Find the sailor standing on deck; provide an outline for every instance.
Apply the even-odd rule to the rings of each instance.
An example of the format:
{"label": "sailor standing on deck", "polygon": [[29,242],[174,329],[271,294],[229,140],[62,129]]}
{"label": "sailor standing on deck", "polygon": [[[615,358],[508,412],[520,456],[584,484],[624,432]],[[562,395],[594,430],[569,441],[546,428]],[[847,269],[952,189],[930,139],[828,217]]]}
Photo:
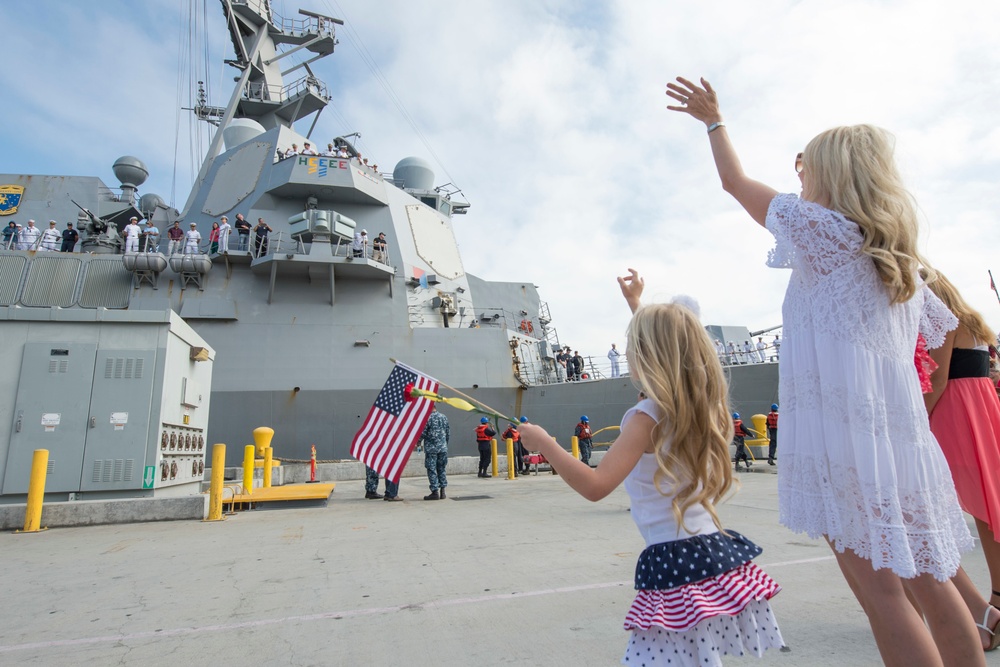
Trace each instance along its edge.
{"label": "sailor standing on deck", "polygon": [[361,231],[356,233],[352,245],[352,257],[366,257],[367,253],[368,238],[366,229],[362,229]]}
{"label": "sailor standing on deck", "polygon": [[195,222],[191,222],[189,226],[190,228],[185,234],[185,241],[184,254],[199,254],[199,248],[202,237],[198,230]]}
{"label": "sailor standing on deck", "polygon": [[759,363],[764,363],[766,360],[765,351],[767,347],[767,344],[763,342],[762,337],[758,337],[758,341],[756,345],[757,355]]}
{"label": "sailor standing on deck", "polygon": [[56,221],[50,219],[49,226],[42,234],[39,250],[54,252],[58,250],[58,244],[61,236],[59,232],[56,228]]}
{"label": "sailor standing on deck", "polygon": [[619,361],[620,353],[616,348],[615,343],[611,343],[611,348],[607,355],[611,363],[611,377],[616,378],[620,377],[620,372]]}
{"label": "sailor standing on deck", "polygon": [[168,254],[171,255],[175,254],[181,251],[183,247],[184,232],[180,227],[179,221],[175,221],[167,232],[169,241],[168,248]]}
{"label": "sailor standing on deck", "polygon": [[74,229],[72,221],[71,222],[66,223],[66,229],[61,233],[62,241],[60,251],[63,252],[73,252],[76,244],[79,238],[79,233]]}
{"label": "sailor standing on deck", "polygon": [[159,252],[160,232],[158,228],[153,224],[152,220],[146,220],[146,227],[143,231],[145,242],[145,252],[150,253],[154,253]]}
{"label": "sailor standing on deck", "polygon": [[35,222],[33,219],[29,219],[26,226],[21,230],[20,239],[20,249],[29,250],[35,249],[38,241],[41,235],[41,231],[35,226]]}
{"label": "sailor standing on deck", "polygon": [[226,216],[222,216],[219,228],[219,232],[218,236],[219,240],[218,253],[223,254],[228,254],[228,246],[229,236],[232,228],[228,222],[228,218]]}
{"label": "sailor standing on deck", "polygon": [[250,223],[244,218],[243,214],[237,214],[234,226],[238,234],[238,251],[249,250],[249,237],[252,227]]}
{"label": "sailor standing on deck", "polygon": [[126,240],[124,253],[137,253],[139,249],[139,241],[141,230],[138,224],[138,218],[133,216],[123,230],[123,235]]}

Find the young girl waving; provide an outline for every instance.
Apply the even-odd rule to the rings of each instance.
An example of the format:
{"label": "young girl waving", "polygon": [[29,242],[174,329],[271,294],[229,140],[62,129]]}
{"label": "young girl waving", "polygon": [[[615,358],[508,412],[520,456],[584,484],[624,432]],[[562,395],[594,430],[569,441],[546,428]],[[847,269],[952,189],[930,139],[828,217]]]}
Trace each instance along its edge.
{"label": "young girl waving", "polygon": [[647,544],[638,561],[635,573],[636,596],[623,626],[633,634],[621,663],[631,665],[721,665],[721,654],[761,656],[765,649],[784,645],[768,601],[780,587],[751,561],[762,550],[737,532],[723,530],[714,505],[726,495],[733,483],[728,451],[733,432],[727,402],[727,386],[717,354],[691,304],[674,303],[639,306],[644,281],[630,268],[630,275],[618,280],[634,315],[628,330],[626,355],[631,373],[646,397],[624,415],[620,435],[596,468],[590,468],[563,449],[541,427],[522,423],[520,430],[528,450],[539,450],[570,486],[592,502],[605,497],[623,481],[631,500],[631,514]]}

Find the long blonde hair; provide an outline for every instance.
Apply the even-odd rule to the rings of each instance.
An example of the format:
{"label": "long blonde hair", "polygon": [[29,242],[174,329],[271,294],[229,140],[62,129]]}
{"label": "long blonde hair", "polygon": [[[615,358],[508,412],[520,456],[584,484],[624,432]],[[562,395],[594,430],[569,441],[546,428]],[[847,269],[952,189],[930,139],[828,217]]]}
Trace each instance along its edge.
{"label": "long blonde hair", "polygon": [[917,290],[916,271],[922,260],[916,249],[918,226],[915,201],[904,186],[893,157],[893,138],[887,131],[871,125],[864,124],[832,128],[814,137],[804,149],[803,160],[818,191],[829,199],[829,208],[839,212],[859,225],[864,237],[862,252],[871,257],[881,280],[889,292],[891,303],[901,303],[909,300]]}
{"label": "long blonde hair", "polygon": [[723,528],[713,505],[724,497],[733,485],[733,473],[730,465],[729,448],[733,433],[733,423],[729,417],[727,384],[718,357],[706,331],[690,308],[677,304],[655,304],[642,307],[635,312],[628,330],[628,356],[630,369],[645,395],[655,402],[661,417],[652,432],[658,466],[654,481],[658,489],[664,479],[677,490],[672,500],[672,508],[679,525],[683,525],[683,514],[688,507],[700,503],[710,514],[717,527]]}
{"label": "long blonde hair", "polygon": [[[928,286],[931,290],[949,309],[958,319],[960,325],[965,327],[978,343],[989,345],[995,344],[995,335],[979,312],[974,309],[966,302],[957,289],[943,274],[937,271],[935,279],[928,281]],[[928,280],[929,274],[927,269],[921,267],[920,272],[921,278]]]}

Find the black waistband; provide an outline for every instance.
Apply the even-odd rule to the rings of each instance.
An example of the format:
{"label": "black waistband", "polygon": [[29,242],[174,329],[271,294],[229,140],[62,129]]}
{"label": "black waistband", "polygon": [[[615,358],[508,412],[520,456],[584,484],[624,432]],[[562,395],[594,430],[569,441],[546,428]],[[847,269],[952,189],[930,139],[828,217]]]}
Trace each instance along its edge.
{"label": "black waistband", "polygon": [[990,364],[989,353],[985,350],[953,348],[948,377],[952,379],[988,377]]}

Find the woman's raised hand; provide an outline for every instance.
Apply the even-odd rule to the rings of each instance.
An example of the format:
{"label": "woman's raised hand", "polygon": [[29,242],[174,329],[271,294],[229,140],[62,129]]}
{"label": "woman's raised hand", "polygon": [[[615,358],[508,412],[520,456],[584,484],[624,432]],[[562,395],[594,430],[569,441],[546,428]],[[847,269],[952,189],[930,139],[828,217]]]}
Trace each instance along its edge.
{"label": "woman's raised hand", "polygon": [[667,109],[688,114],[707,125],[723,121],[719,106],[717,95],[707,80],[700,78],[701,87],[694,83],[682,77],[677,77],[677,83],[668,83],[666,93],[670,97],[680,102],[681,106],[668,105]]}
{"label": "woman's raised hand", "polygon": [[628,271],[630,275],[616,278],[619,284],[623,295],[633,313],[641,306],[640,300],[644,287],[644,281],[635,269],[629,268]]}

